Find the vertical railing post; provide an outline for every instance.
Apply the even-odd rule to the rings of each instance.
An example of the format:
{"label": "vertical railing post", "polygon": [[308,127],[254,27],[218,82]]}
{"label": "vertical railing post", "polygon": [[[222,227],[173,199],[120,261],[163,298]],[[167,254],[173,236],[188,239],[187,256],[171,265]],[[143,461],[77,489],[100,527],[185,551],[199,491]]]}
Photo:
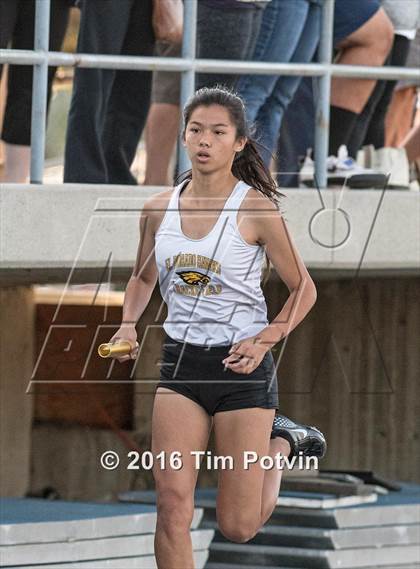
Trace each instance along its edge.
{"label": "vertical railing post", "polygon": [[[195,59],[196,55],[196,31],[197,9],[197,0],[184,0],[184,22],[183,35],[182,58]],[[183,71],[181,75],[181,92],[180,99],[181,109],[183,109],[188,99],[194,94],[195,86],[195,72],[192,68],[191,70]],[[179,172],[182,172],[190,168],[190,161],[183,145],[179,143],[179,152],[178,156]]]}
{"label": "vertical railing post", "polygon": [[50,0],[36,0],[34,50],[44,56],[42,63],[34,65],[33,74],[32,101],[31,132],[31,158],[30,179],[31,183],[42,183],[43,177],[45,150],[46,125],[47,103],[48,75],[48,62],[50,13]]}
{"label": "vertical railing post", "polygon": [[[320,188],[327,188],[327,163],[329,140],[330,104],[331,80],[331,74],[328,70],[323,75],[317,79],[319,88],[318,96],[316,102],[315,119],[315,180]],[[334,0],[324,0],[323,7],[321,34],[319,49],[319,62],[325,64],[330,64],[333,46]]]}

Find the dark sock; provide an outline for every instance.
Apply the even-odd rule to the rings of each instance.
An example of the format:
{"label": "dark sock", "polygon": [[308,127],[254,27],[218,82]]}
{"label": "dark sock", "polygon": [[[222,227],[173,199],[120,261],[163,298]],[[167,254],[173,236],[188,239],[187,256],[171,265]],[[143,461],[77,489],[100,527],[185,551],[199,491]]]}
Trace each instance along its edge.
{"label": "dark sock", "polygon": [[331,106],[330,109],[330,126],[329,149],[329,155],[333,155],[337,156],[338,149],[342,144],[347,145],[354,126],[359,115],[351,111],[339,107]]}

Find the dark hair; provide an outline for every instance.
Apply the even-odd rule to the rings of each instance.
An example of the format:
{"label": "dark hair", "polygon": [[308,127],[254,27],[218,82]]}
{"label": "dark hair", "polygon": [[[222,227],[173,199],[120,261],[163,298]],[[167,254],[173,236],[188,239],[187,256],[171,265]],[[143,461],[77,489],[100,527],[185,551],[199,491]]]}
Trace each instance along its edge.
{"label": "dark hair", "polygon": [[[198,107],[203,106],[219,105],[227,109],[231,120],[236,128],[237,138],[246,137],[247,141],[243,150],[237,153],[232,165],[232,175],[261,192],[277,205],[279,200],[283,195],[278,190],[269,170],[262,159],[258,150],[262,145],[254,139],[246,119],[245,105],[240,96],[224,87],[217,86],[212,88],[204,87],[198,90],[190,99],[185,106],[183,112],[183,136],[192,114]],[[181,182],[192,178],[192,171],[188,170],[180,175],[177,181]]]}
{"label": "dark hair", "polygon": [[[219,105],[225,108],[228,112],[231,120],[235,126],[237,138],[246,137],[247,141],[242,151],[238,152],[233,162],[231,171],[233,175],[266,196],[279,208],[279,201],[283,194],[279,192],[276,184],[262,158],[258,150],[258,146],[263,146],[253,138],[251,130],[247,122],[244,102],[239,95],[223,87],[217,86],[212,88],[204,87],[198,90],[189,100],[183,110],[183,137],[192,114],[198,107],[203,106]],[[192,179],[192,169],[178,175],[176,182],[180,183],[188,179]],[[269,275],[269,261],[266,254],[266,273],[263,280],[265,284]]]}

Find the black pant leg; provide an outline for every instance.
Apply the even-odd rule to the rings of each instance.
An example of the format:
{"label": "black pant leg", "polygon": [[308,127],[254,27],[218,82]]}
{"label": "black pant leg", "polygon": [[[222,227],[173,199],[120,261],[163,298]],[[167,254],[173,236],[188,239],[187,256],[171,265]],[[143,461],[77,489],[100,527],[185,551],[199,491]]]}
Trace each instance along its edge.
{"label": "black pant leg", "polygon": [[[117,70],[109,101],[103,137],[104,150],[108,173],[108,182],[114,184],[137,184],[136,180],[129,170],[134,159],[138,143],[146,122],[150,102],[152,71],[124,70]],[[149,56],[153,55],[154,45],[154,35],[152,27],[152,0],[142,0],[142,3],[134,1],[122,50],[123,55],[140,55]]]}
{"label": "black pant leg", "polygon": [[[9,143],[29,146],[31,137],[32,87],[33,67],[29,65],[10,65],[8,76],[8,91],[4,117],[2,139]],[[34,43],[35,0],[20,0],[17,4],[17,15],[12,40],[12,47],[16,49],[24,49],[33,50]],[[67,27],[70,5],[69,0],[52,0],[51,5],[49,49],[55,51],[60,51]],[[48,73],[47,104],[48,108],[51,95],[53,79],[56,71],[56,67],[49,67]]]}
{"label": "black pant leg", "polygon": [[[17,11],[19,2],[16,0],[0,0],[0,49],[7,49],[8,44],[11,40],[15,26],[17,15]],[[0,79],[2,72],[2,64],[0,64]]]}
{"label": "black pant leg", "polygon": [[[116,71],[109,69],[98,69],[78,68],[75,72],[72,99],[69,113],[66,139],[64,173],[64,182],[87,183],[108,183],[108,174],[103,145],[103,133],[109,100]],[[77,52],[82,53],[105,54],[120,55],[126,34],[133,0],[83,0],[81,6],[81,18]]]}
{"label": "black pant leg", "polygon": [[[245,60],[249,58],[253,42],[252,38],[260,24],[254,17],[254,13],[252,9],[239,7],[227,9],[217,5],[216,1],[213,6],[198,2],[197,25],[197,58],[220,59]],[[218,73],[198,73],[196,77],[196,88],[209,87],[222,84],[229,88],[234,88],[238,78],[238,74]],[[260,10],[258,7],[253,10]]]}
{"label": "black pant leg", "polygon": [[[369,128],[369,125],[375,112],[375,109],[379,103],[383,94],[385,87],[385,81],[378,80],[362,111],[358,116],[347,143],[349,155],[356,159],[358,150],[363,146],[366,134]],[[389,56],[384,65],[389,65],[390,60]]]}
{"label": "black pant leg", "polygon": [[[386,112],[390,103],[393,91],[397,81],[391,80],[378,80],[362,112],[358,117],[356,125],[353,130],[348,145],[349,154],[355,158],[359,149],[364,145],[374,144],[375,148],[380,148],[384,146],[385,134],[384,128]],[[408,53],[410,41],[406,37],[395,35],[393,45],[390,53],[384,65],[389,66],[404,66]]]}

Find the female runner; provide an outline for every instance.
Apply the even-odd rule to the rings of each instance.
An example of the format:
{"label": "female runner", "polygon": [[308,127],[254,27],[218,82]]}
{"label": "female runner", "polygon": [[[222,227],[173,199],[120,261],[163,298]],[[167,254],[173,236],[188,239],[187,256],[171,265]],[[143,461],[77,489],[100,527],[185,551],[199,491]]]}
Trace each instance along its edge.
{"label": "female runner", "polygon": [[[174,450],[180,452],[183,466],[178,470],[153,466],[157,497],[157,522],[155,540],[155,554],[159,569],[194,569],[190,530],[194,509],[194,493],[198,472],[195,453],[206,450],[211,429],[215,432],[215,456],[232,457],[228,468],[218,470],[217,519],[220,531],[233,542],[249,541],[270,517],[278,499],[282,470],[277,468],[263,470],[258,462],[245,468],[244,453],[254,451],[258,457],[267,455],[291,457],[299,454],[322,457],[327,449],[324,435],[314,427],[298,424],[274,412],[279,407],[275,364],[270,349],[302,321],[317,299],[315,286],[291,240],[278,207],[279,193],[248,132],[243,102],[238,96],[222,88],[203,88],[196,92],[185,108],[183,140],[193,167],[174,189],[157,194],[146,201],[140,219],[140,243],[135,267],[126,289],[121,327],[110,341],[128,340],[134,348],[129,355],[118,358],[123,361],[137,356],[136,323],[146,308],[158,278],[162,296],[168,306],[160,378],[155,394],[152,423],[152,452],[154,456],[163,451],[168,458]],[[280,312],[270,324],[260,284],[264,251],[291,294]]]}

